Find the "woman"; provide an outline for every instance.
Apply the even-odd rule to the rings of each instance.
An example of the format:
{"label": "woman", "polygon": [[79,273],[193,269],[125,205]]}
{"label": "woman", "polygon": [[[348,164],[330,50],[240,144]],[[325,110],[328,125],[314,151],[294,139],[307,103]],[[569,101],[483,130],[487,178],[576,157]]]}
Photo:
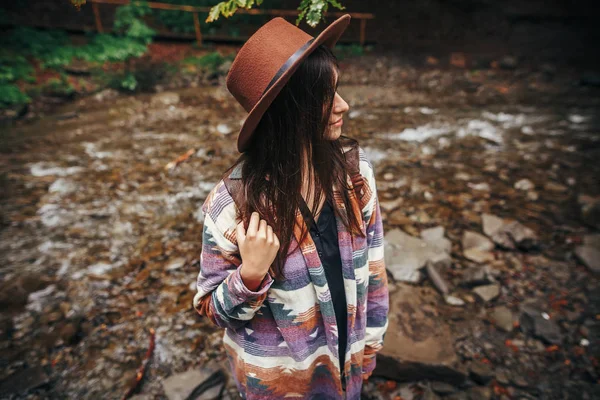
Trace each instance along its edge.
{"label": "woman", "polygon": [[[389,300],[383,248],[383,229],[373,166],[358,146],[360,174],[364,184],[358,194],[348,173],[350,166],[345,155],[349,147],[359,143],[341,135],[343,116],[349,106],[336,91],[339,81],[339,66],[331,50],[351,18],[347,13],[327,27],[318,37],[314,38],[281,18],[274,18],[258,30],[239,51],[227,77],[227,88],[249,113],[238,136],[238,150],[243,154],[209,194],[202,207],[205,216],[200,268],[193,305],[199,313],[225,329],[223,341],[241,397],[248,399],[278,399],[286,397],[325,399],[359,399],[363,381],[369,377],[375,366],[375,355],[381,349],[388,322]],[[236,174],[241,184],[233,196],[225,184]]]}

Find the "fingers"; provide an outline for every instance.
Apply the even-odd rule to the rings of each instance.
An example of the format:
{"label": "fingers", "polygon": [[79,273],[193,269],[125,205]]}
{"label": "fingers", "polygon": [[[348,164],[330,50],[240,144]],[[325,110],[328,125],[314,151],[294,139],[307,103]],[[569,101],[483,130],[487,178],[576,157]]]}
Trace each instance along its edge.
{"label": "fingers", "polygon": [[246,236],[250,237],[254,237],[257,235],[258,227],[260,220],[259,214],[256,211],[251,214],[250,220],[247,231],[246,232]]}
{"label": "fingers", "polygon": [[[251,215],[249,224],[248,229],[244,232],[238,233],[238,237],[245,239],[246,237],[255,239],[257,238],[264,239],[266,243],[275,247],[278,249],[280,245],[279,240],[277,236],[273,231],[272,226],[268,224],[266,220],[260,218],[259,213],[255,211]],[[238,223],[238,230],[243,231],[243,222]]]}
{"label": "fingers", "polygon": [[245,239],[245,235],[244,224],[243,220],[239,222],[236,227],[236,236],[238,243],[243,242]]}
{"label": "fingers", "polygon": [[261,219],[259,224],[259,228],[256,236],[266,240],[267,238],[267,224],[266,220],[262,219]]}

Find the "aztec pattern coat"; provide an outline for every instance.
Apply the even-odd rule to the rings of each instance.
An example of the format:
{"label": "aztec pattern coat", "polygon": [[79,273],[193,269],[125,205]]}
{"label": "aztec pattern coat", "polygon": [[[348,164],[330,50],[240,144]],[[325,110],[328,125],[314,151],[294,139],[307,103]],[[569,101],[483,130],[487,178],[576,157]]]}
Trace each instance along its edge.
{"label": "aztec pattern coat", "polygon": [[[324,270],[310,235],[296,248],[302,229],[307,229],[299,209],[296,214],[298,223],[284,267],[285,281],[274,281],[268,273],[256,292],[249,290],[240,277],[241,261],[236,240],[236,205],[221,179],[211,191],[201,209],[205,216],[200,266],[193,306],[198,313],[209,318],[215,325],[225,328],[223,342],[240,394],[247,399],[280,399],[287,397],[310,399],[359,399],[362,386],[362,374],[373,371],[376,363],[376,353],[382,348],[384,336],[388,326],[389,296],[387,275],[384,261],[383,228],[373,166],[359,145],[360,172],[365,182],[358,200],[353,189],[349,194],[352,206],[362,209],[364,238],[355,235],[353,247],[348,232],[336,214],[336,220],[347,304],[348,343],[343,361],[339,362],[336,318]],[[334,199],[338,208],[345,210],[338,189],[334,187]],[[346,376],[346,391],[341,390],[340,364],[344,369]],[[348,184],[352,183],[348,174]]]}

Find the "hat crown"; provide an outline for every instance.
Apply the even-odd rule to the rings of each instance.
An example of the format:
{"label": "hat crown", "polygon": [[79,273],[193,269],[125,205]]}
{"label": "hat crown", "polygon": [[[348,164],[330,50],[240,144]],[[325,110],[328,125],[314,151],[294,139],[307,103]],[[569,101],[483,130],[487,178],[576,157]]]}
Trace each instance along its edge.
{"label": "hat crown", "polygon": [[258,29],[246,42],[240,49],[233,62],[226,79],[226,87],[248,113],[259,100],[267,87],[277,72],[294,53],[314,37],[280,17],[275,17]]}

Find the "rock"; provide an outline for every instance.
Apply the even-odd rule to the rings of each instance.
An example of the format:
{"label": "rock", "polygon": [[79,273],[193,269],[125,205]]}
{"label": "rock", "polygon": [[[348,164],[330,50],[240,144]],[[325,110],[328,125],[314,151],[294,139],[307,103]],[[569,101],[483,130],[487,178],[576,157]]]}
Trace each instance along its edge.
{"label": "rock", "polygon": [[479,387],[473,387],[468,390],[467,393],[469,400],[488,400],[492,398],[492,391],[490,387],[481,387],[477,386]]}
{"label": "rock", "polygon": [[574,253],[578,260],[596,274],[600,274],[600,234],[593,235],[588,235],[584,236],[584,245],[576,247]]}
{"label": "rock", "polygon": [[74,323],[66,323],[61,329],[59,333],[59,344],[64,344],[69,345],[74,343],[78,330],[78,326]]}
{"label": "rock", "polygon": [[449,290],[446,282],[441,276],[432,262],[428,261],[426,264],[426,268],[427,274],[430,279],[436,288],[443,294],[448,294]]}
{"label": "rock", "polygon": [[475,361],[470,364],[469,369],[469,374],[472,379],[476,382],[483,385],[487,384],[494,376],[493,370],[489,364],[484,363],[480,361]]}
{"label": "rock", "polygon": [[551,182],[547,182],[544,186],[545,190],[558,193],[564,193],[568,191],[568,187],[558,183],[550,181]]}
{"label": "rock", "polygon": [[425,193],[424,191],[424,198],[428,201],[432,201],[434,199],[433,194],[429,193],[431,192],[426,191]]}
{"label": "rock", "polygon": [[491,314],[491,318],[493,319],[494,323],[497,327],[503,331],[507,332],[511,332],[513,329],[513,315],[511,311],[508,307],[504,306],[500,306],[494,308]]}
{"label": "rock", "polygon": [[528,179],[521,179],[515,183],[514,188],[518,190],[527,191],[533,190],[535,187],[534,183],[532,182]]}
{"label": "rock", "polygon": [[436,296],[433,291],[400,283],[400,287],[390,299],[389,326],[385,336],[382,350],[378,353],[376,368],[374,374],[393,380],[405,382],[428,379],[454,384],[461,384],[466,379],[466,373],[460,369],[458,358],[454,350],[454,340],[449,326],[441,321],[435,308],[430,305]]}
{"label": "rock", "polygon": [[495,378],[498,383],[505,386],[509,384],[510,383],[508,375],[508,373],[505,369],[501,368],[500,368],[496,370]]}
{"label": "rock", "polygon": [[444,400],[469,400],[469,398],[466,392],[456,392],[458,393],[453,393],[449,395],[444,397]]}
{"label": "rock", "polygon": [[64,194],[76,192],[77,187],[73,181],[61,177],[52,183],[48,189],[49,193],[60,193]]}
{"label": "rock", "polygon": [[463,234],[462,243],[463,253],[465,257],[473,261],[481,263],[494,260],[494,256],[491,252],[494,248],[494,244],[486,237],[478,233],[470,231],[465,231]]}
{"label": "rock", "polygon": [[109,100],[113,100],[119,97],[119,93],[117,90],[111,89],[106,89],[96,93],[93,97],[95,101],[101,102]]}
{"label": "rock", "polygon": [[50,377],[46,374],[45,369],[41,366],[37,366],[30,368],[22,369],[9,376],[0,382],[0,397],[5,398],[14,396],[12,395],[24,394],[28,391],[50,382]]}
{"label": "rock", "polygon": [[562,335],[559,327],[555,321],[542,318],[538,318],[535,322],[535,335],[544,341],[549,344],[562,344]]}
{"label": "rock", "polygon": [[483,232],[489,237],[499,246],[506,249],[513,249],[520,248],[526,250],[539,246],[538,237],[534,231],[515,220],[509,219],[503,219],[490,214],[483,214],[482,217]]}
{"label": "rock", "polygon": [[422,239],[430,245],[435,247],[447,253],[451,253],[451,241],[444,237],[445,230],[444,227],[439,226],[434,228],[425,229],[420,232]]}
{"label": "rock", "polygon": [[562,335],[558,326],[553,320],[547,319],[547,315],[542,310],[541,304],[536,300],[529,300],[522,303],[520,307],[521,310],[520,323],[521,328],[524,332],[532,334],[541,339],[548,344],[562,344]]}
{"label": "rock", "polygon": [[222,75],[226,75],[229,71],[231,67],[232,63],[232,61],[228,60],[226,61],[224,61],[217,69],[218,73]]}
{"label": "rock", "polygon": [[584,223],[588,225],[597,229],[600,229],[600,197],[593,197],[586,195],[580,195],[578,198],[578,202],[581,207],[581,212]]}
{"label": "rock", "polygon": [[[440,400],[441,398],[430,389],[429,388],[425,388],[423,393],[420,399],[425,400]],[[402,399],[404,399],[408,397],[402,396],[399,397]],[[411,393],[413,392],[408,392]]]}
{"label": "rock", "polygon": [[472,290],[485,302],[487,302],[492,300],[499,296],[500,292],[500,285],[496,284],[491,284],[489,285],[479,286]]}
{"label": "rock", "polygon": [[458,390],[455,387],[447,383],[434,381],[435,382],[431,382],[430,387],[434,392],[438,394],[445,395],[453,393],[454,393]]}
{"label": "rock", "polygon": [[466,303],[460,298],[452,295],[448,295],[444,297],[445,302],[450,305],[457,306],[462,306]]}
{"label": "rock", "polygon": [[172,92],[164,92],[153,95],[151,99],[151,105],[161,105],[165,106],[178,104],[180,101],[180,97],[178,93]]}
{"label": "rock", "polygon": [[[29,274],[16,277],[12,279],[8,279],[0,284],[0,306],[4,312],[8,312],[11,308],[18,309],[26,305],[29,299],[30,293],[40,291],[39,295],[46,292],[40,292],[45,287],[49,287],[48,283],[38,275]],[[54,290],[54,285],[52,288],[47,290]]]}
{"label": "rock", "polygon": [[521,388],[525,388],[529,387],[529,384],[525,378],[520,374],[513,373],[510,378],[512,384],[517,387]]}
{"label": "rock", "polygon": [[216,128],[217,132],[223,135],[227,135],[234,131],[233,130],[229,125],[224,123],[219,123]]}
{"label": "rock", "polygon": [[[206,381],[211,375],[219,370],[216,366],[216,364],[210,364],[212,365],[199,369],[190,369],[182,373],[172,375],[163,381],[163,387],[166,397],[170,400],[186,400],[194,390],[196,388],[202,383]],[[224,380],[222,384],[218,384],[198,396],[192,398],[207,400],[217,399],[222,386],[224,384]],[[222,374],[226,373],[221,369]]]}
{"label": "rock", "polygon": [[484,191],[489,192],[491,189],[488,183],[485,182],[475,183],[470,182],[466,185],[470,188],[477,191]]}
{"label": "rock", "polygon": [[517,67],[518,63],[517,58],[513,56],[504,56],[499,62],[499,64],[500,68],[505,69],[514,69]]}
{"label": "rock", "polygon": [[63,67],[63,68],[68,74],[81,76],[90,75],[91,71],[90,64],[83,60],[77,59],[73,59],[69,64]]}
{"label": "rock", "polygon": [[450,255],[436,244],[429,244],[425,241],[407,234],[398,229],[394,229],[385,234],[385,260],[387,269],[391,272],[396,281],[420,282],[422,278],[421,270],[429,260],[437,267],[443,268],[450,265],[451,261]]}
{"label": "rock", "polygon": [[168,271],[176,270],[182,268],[185,264],[185,259],[183,258],[177,258],[171,261],[170,261],[166,268],[167,272]]}
{"label": "rock", "polygon": [[389,214],[388,220],[390,224],[395,225],[407,225],[412,224],[412,220],[408,217],[402,209],[397,209]]}
{"label": "rock", "polygon": [[463,273],[461,282],[461,286],[470,287],[492,283],[494,280],[490,273],[489,266],[485,265],[486,266],[473,266],[466,269]]}

